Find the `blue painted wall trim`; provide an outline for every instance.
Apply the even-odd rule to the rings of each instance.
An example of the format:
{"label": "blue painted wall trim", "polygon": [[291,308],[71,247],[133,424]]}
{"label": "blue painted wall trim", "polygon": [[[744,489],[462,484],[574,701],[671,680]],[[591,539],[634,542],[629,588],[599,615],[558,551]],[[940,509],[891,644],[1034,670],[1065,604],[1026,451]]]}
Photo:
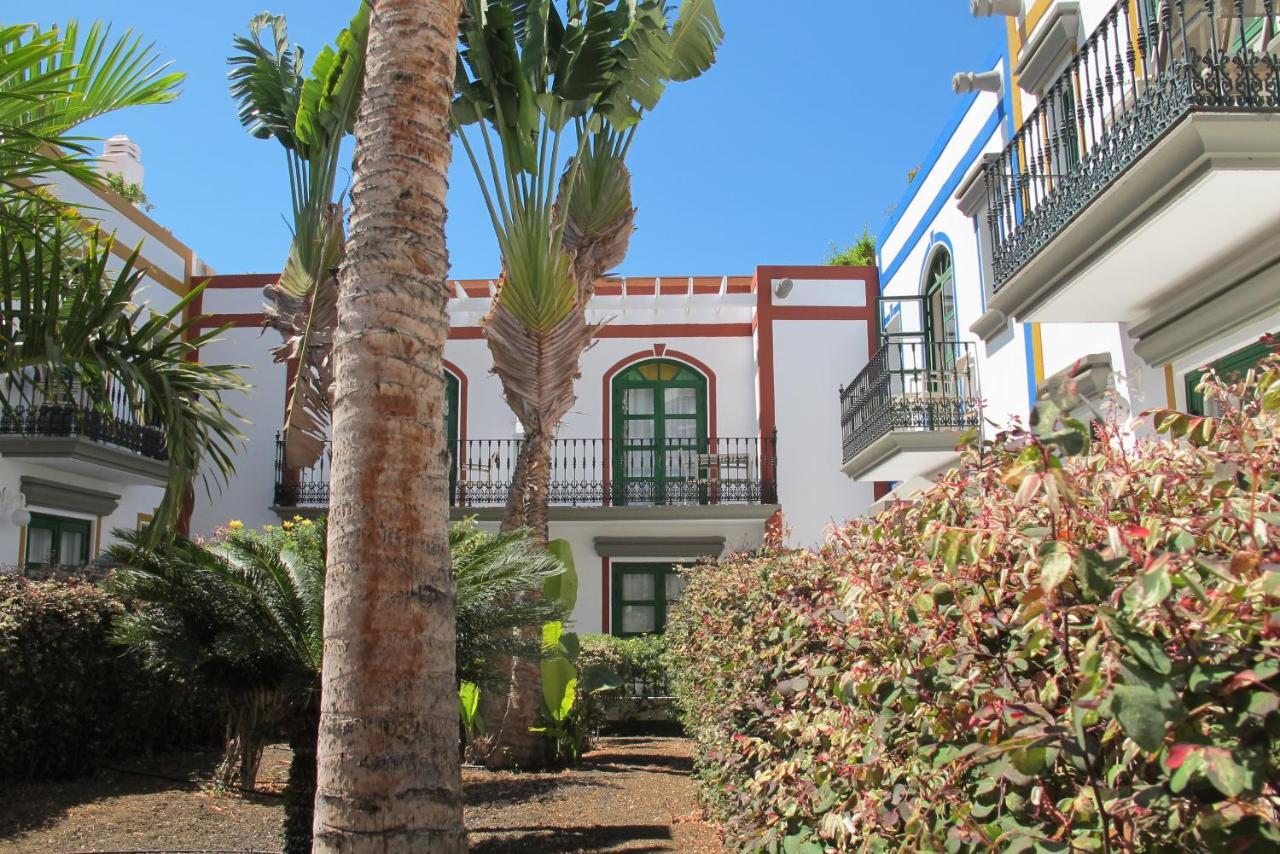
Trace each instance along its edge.
{"label": "blue painted wall trim", "polygon": [[[963,97],[961,103],[920,165],[920,170],[905,193],[886,226],[877,237],[877,247],[881,246],[899,223],[939,160],[946,147],[978,98],[980,93],[973,93]],[[999,63],[1003,65],[1006,78],[1006,92],[1008,91],[1009,63],[1003,61],[1008,47],[1003,44],[994,53],[984,67],[991,69]]]}
{"label": "blue painted wall trim", "polygon": [[1038,399],[1035,364],[1032,324],[1022,323],[1023,330],[1026,360],[1029,406],[1029,410],[1035,407]]}
{"label": "blue painted wall trim", "polygon": [[940,190],[927,210],[894,259],[887,265],[882,264],[880,280],[882,289],[892,279],[907,257],[927,231],[940,211],[948,202],[974,163],[985,149],[990,139],[1000,127],[1005,111],[1002,101],[979,131],[974,140]]}

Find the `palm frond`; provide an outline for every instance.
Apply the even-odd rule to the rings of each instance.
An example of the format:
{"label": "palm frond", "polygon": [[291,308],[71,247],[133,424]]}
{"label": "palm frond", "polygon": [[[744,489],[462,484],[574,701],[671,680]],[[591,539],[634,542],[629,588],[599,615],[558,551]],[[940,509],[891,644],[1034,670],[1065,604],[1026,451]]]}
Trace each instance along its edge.
{"label": "palm frond", "polygon": [[185,75],[168,71],[168,64],[159,62],[159,53],[131,30],[114,39],[109,27],[96,22],[84,30],[74,20],[62,28],[43,30],[33,25],[0,26],[0,184],[12,190],[23,182],[58,170],[89,184],[97,181],[86,139],[69,135],[72,128],[101,115],[130,107],[172,102]]}
{"label": "palm frond", "polygon": [[[213,342],[223,330],[201,331],[200,317],[186,317],[187,309],[204,289],[198,286],[166,312],[154,312],[134,304],[134,296],[144,277],[135,250],[122,264],[113,257],[114,238],[97,232],[72,242],[67,228],[33,226],[34,234],[0,229],[0,355],[9,389],[22,390],[34,373],[59,376],[78,387],[91,408],[109,413],[112,393],[123,389],[135,419],[142,425],[158,428],[163,434],[170,468],[165,495],[157,513],[155,531],[169,530],[177,518],[186,489],[198,476],[224,482],[234,471],[233,452],[243,437],[236,424],[238,416],[224,401],[224,396],[246,388],[235,366],[202,363],[191,359],[192,354]],[[12,405],[8,395],[0,396],[6,413]]]}

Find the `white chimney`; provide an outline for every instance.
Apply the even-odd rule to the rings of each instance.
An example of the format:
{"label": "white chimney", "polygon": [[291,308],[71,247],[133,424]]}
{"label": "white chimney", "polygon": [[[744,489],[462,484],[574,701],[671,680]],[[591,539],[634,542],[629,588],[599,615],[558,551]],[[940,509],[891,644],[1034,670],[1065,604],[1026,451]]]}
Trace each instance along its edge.
{"label": "white chimney", "polygon": [[115,135],[106,140],[102,157],[98,160],[98,170],[102,175],[117,174],[126,185],[135,185],[142,188],[144,180],[144,171],[141,161],[141,148],[126,135]]}
{"label": "white chimney", "polygon": [[989,17],[994,16],[1017,17],[1022,14],[1022,0],[971,0],[971,13],[976,17]]}

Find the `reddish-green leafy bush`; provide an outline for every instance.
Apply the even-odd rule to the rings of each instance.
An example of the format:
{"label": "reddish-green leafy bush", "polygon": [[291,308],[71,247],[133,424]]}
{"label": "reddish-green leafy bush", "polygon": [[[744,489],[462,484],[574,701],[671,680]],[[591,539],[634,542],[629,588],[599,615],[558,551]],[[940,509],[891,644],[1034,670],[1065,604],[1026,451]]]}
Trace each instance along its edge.
{"label": "reddish-green leafy bush", "polygon": [[848,525],[820,551],[735,558],[696,570],[668,628],[678,700],[697,747],[705,801],[734,843],[747,850],[818,852],[825,850],[1239,850],[1280,846],[1280,442],[1280,359],[1272,358],[1264,370],[1231,388],[1205,387],[1225,416],[1209,420],[1160,411],[1153,421],[1175,441],[1122,442],[1116,425],[1102,427],[1096,442],[1051,404],[1040,409],[1035,431],[1015,430],[967,451],[965,461],[919,503]]}
{"label": "reddish-green leafy bush", "polygon": [[146,670],[140,657],[109,642],[113,620],[125,610],[119,599],[84,581],[32,581],[0,576],[0,781],[72,776],[89,772],[103,761],[153,750],[216,744],[221,733],[222,713],[214,698],[194,687]]}

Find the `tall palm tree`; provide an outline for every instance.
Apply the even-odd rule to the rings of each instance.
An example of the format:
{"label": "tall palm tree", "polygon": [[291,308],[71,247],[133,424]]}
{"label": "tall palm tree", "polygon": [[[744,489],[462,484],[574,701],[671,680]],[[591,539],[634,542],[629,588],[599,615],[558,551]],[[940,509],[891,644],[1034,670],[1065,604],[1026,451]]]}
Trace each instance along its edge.
{"label": "tall palm tree", "polygon": [[[285,846],[289,854],[311,851],[323,633],[323,593],[326,569],[326,524],[323,520],[290,522],[290,530],[232,531],[213,543],[194,543],[181,537],[152,548],[137,534],[124,532],[109,554],[124,566],[111,577],[110,587],[125,600],[144,605],[121,616],[113,629],[114,641],[140,650],[149,665],[180,680],[195,681],[224,695],[228,708],[228,740],[218,782],[253,790],[264,745],[283,726],[293,753],[286,796]],[[449,549],[458,586],[456,681],[487,685],[496,677],[487,664],[494,655],[540,657],[541,649],[518,642],[512,630],[559,620],[566,616],[558,602],[532,603],[517,596],[565,572],[562,564],[521,532],[491,536],[465,520],[449,527]]]}
{"label": "tall palm tree", "polygon": [[465,851],[466,839],[462,820],[458,701],[453,689],[456,592],[448,554],[448,449],[443,428],[445,401],[442,356],[448,330],[448,261],[444,232],[458,10],[455,0],[378,0],[370,15],[364,91],[358,115],[350,239],[340,281],[334,357],[333,452],[315,843],[317,851]]}
{"label": "tall palm tree", "polygon": [[[552,446],[558,426],[574,403],[579,360],[596,333],[585,317],[597,280],[625,258],[635,215],[626,158],[643,114],[656,107],[669,82],[695,78],[712,66],[724,35],[713,0],[683,0],[677,9],[663,0],[567,0],[564,14],[553,0],[466,0],[453,124],[484,195],[502,256],[502,270],[496,299],[482,326],[505,397],[525,430],[502,528],[529,528],[540,542],[547,542]],[[490,767],[536,767],[545,760],[541,738],[532,731],[542,707],[538,666],[516,659],[508,698],[488,694],[483,701],[491,735],[476,751]],[[472,143],[471,127],[479,129],[479,146]]]}

